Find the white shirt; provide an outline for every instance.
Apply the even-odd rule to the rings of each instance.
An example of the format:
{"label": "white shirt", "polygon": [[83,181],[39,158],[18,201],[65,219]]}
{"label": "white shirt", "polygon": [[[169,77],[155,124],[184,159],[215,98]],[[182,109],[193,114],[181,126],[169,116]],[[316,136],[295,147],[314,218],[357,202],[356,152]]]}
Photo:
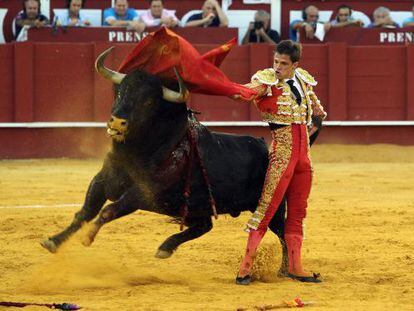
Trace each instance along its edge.
{"label": "white shirt", "polygon": [[292,78],[288,79],[286,79],[286,82],[290,80],[293,80],[294,81],[293,85],[297,88],[302,98],[304,98],[305,97],[304,92],[302,88],[301,84],[295,74]]}
{"label": "white shirt", "polygon": [[[55,15],[55,22],[56,22],[58,26],[68,26],[70,22],[69,11],[70,10],[67,10],[62,12],[58,15]],[[79,14],[79,18],[77,24],[73,26],[87,26],[84,24],[86,20],[90,22],[89,18],[86,16],[84,14],[82,10],[80,10]]]}

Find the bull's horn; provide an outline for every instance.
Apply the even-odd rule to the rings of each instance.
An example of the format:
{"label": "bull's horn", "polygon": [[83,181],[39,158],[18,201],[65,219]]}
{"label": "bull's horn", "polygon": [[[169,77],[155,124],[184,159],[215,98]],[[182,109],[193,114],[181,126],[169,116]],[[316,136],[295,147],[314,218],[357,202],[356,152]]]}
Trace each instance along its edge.
{"label": "bull's horn", "polygon": [[104,66],[104,62],[106,57],[115,47],[114,46],[110,48],[101,53],[97,58],[95,63],[95,67],[98,73],[102,75],[105,78],[112,81],[112,82],[116,84],[120,84],[126,75],[109,69]]}
{"label": "bull's horn", "polygon": [[163,98],[168,101],[172,102],[181,103],[185,103],[189,97],[189,93],[181,77],[176,69],[174,67],[174,71],[177,77],[177,80],[179,84],[179,92],[176,92],[165,87],[164,86],[162,87],[163,91]]}

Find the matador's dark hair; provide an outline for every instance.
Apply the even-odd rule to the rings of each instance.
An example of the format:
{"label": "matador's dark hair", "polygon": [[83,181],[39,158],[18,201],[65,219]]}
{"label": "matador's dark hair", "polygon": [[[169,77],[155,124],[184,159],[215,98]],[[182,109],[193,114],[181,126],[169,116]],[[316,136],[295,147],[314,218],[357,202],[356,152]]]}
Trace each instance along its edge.
{"label": "matador's dark hair", "polygon": [[276,52],[281,55],[283,54],[285,55],[289,55],[292,62],[293,63],[294,63],[300,60],[301,56],[302,49],[300,44],[291,40],[283,40],[278,43],[276,47],[275,52]]}

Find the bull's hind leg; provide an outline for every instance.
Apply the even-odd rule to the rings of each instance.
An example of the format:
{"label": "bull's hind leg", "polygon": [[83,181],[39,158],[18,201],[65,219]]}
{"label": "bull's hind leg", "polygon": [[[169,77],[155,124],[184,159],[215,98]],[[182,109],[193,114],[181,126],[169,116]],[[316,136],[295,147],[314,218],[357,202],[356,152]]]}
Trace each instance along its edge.
{"label": "bull's hind leg", "polygon": [[88,233],[84,238],[82,242],[84,246],[90,246],[93,242],[97,234],[103,225],[109,222],[126,215],[130,214],[134,212],[140,208],[142,204],[140,198],[137,188],[133,187],[125,192],[117,201],[108,205],[100,212],[99,216],[93,223],[89,229]]}
{"label": "bull's hind leg", "polygon": [[287,247],[284,239],[285,221],[286,204],[286,200],[284,199],[279,206],[275,214],[270,222],[268,226],[271,231],[277,235],[280,241],[282,249],[282,260],[281,265],[278,272],[278,276],[286,276],[288,272],[288,264],[289,266]]}
{"label": "bull's hind leg", "polygon": [[181,244],[188,241],[199,237],[208,232],[212,229],[212,222],[211,217],[204,217],[190,218],[190,216],[185,222],[190,226],[182,232],[173,235],[166,239],[161,245],[156,253],[155,257],[163,259],[170,257],[175,249]]}
{"label": "bull's hind leg", "polygon": [[81,210],[76,213],[74,218],[72,222],[66,229],[59,233],[41,242],[41,245],[49,251],[53,253],[57,252],[60,245],[76,232],[80,229],[83,223],[91,221],[99,212],[106,200],[105,193],[105,182],[98,174],[94,177],[89,186],[86,196],[85,201]]}

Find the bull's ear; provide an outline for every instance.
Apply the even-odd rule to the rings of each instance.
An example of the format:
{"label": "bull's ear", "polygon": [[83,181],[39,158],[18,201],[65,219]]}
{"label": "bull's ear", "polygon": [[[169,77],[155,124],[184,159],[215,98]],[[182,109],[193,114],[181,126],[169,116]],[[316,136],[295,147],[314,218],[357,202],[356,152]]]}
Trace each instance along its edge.
{"label": "bull's ear", "polygon": [[104,62],[107,56],[115,47],[116,46],[114,46],[110,48],[101,53],[97,58],[95,62],[95,67],[96,71],[106,79],[110,80],[114,83],[116,84],[120,84],[126,75],[109,69],[104,66]]}
{"label": "bull's ear", "polygon": [[163,98],[168,101],[172,102],[181,103],[185,103],[187,100],[189,96],[189,92],[184,83],[184,82],[177,69],[174,66],[174,71],[177,78],[177,81],[179,85],[179,92],[176,92],[163,86]]}

